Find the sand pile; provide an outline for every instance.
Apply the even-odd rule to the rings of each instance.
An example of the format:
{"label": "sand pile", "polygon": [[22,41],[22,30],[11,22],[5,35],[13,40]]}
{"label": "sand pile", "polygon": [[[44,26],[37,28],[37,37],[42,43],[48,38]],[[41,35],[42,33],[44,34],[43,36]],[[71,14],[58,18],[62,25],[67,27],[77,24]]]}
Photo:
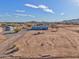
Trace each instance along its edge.
{"label": "sand pile", "polygon": [[62,29],[58,29],[58,31],[54,32],[51,31],[53,30],[41,31],[30,31],[26,32],[26,33],[23,37],[19,39],[19,41],[15,43],[16,45],[19,49],[19,50],[12,55],[16,56],[31,57],[55,57],[70,56],[78,56],[79,54],[78,45],[79,47],[78,42],[79,41],[78,38],[79,38],[78,33],[72,32],[68,30]]}

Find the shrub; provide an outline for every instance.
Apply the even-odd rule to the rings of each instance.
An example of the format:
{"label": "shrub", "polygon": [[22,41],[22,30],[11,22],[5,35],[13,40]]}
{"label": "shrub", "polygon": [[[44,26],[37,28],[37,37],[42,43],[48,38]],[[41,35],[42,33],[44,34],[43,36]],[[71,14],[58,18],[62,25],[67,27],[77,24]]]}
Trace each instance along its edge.
{"label": "shrub", "polygon": [[14,32],[16,33],[20,31],[22,29],[15,29]]}

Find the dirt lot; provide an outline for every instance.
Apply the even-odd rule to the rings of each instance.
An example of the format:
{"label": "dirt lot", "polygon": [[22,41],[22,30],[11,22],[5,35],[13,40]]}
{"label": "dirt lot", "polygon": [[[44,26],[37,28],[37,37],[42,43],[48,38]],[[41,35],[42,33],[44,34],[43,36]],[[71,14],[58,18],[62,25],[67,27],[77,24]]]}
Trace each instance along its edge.
{"label": "dirt lot", "polygon": [[0,34],[0,44],[6,40],[6,37],[2,34]]}
{"label": "dirt lot", "polygon": [[[20,39],[17,43],[16,41],[16,45],[19,49],[20,50],[13,54],[16,56],[31,57],[56,57],[71,56],[78,56],[79,54],[78,50],[79,48],[79,42],[78,44],[79,41],[78,37],[79,39],[79,37],[78,33],[68,30],[61,28],[59,28],[56,32],[51,29],[47,31],[30,31],[25,34],[27,35],[25,35],[21,38]],[[39,34],[37,33],[40,32]]]}
{"label": "dirt lot", "polygon": [[[79,33],[78,33],[74,31],[71,31],[73,30],[69,27],[65,27],[61,28],[57,28],[56,32],[55,29],[49,28],[49,30],[43,31],[33,31],[35,30],[29,31],[24,31],[26,32],[25,35],[24,34],[21,38],[20,37],[18,41],[13,44],[19,49],[17,51],[10,54],[11,55],[15,56],[19,56],[29,58],[46,58],[50,57],[48,58],[53,57],[57,57],[54,59],[78,59],[79,55]],[[76,28],[74,27],[73,27],[74,29]]]}

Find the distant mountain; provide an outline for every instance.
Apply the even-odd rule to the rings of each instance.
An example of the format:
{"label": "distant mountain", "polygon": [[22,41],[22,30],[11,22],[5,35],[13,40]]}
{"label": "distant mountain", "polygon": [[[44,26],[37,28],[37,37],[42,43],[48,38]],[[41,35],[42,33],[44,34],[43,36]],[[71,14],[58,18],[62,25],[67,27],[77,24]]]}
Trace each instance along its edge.
{"label": "distant mountain", "polygon": [[70,20],[65,20],[62,22],[66,23],[70,23],[79,24],[79,19],[72,19]]}

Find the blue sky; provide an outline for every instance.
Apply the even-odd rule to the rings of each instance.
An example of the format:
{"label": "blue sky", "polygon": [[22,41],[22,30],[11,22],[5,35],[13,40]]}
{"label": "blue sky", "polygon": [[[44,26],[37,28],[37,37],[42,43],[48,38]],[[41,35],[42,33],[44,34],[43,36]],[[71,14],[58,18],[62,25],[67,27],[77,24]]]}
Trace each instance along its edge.
{"label": "blue sky", "polygon": [[46,21],[51,22],[56,21],[69,20],[75,18],[79,18],[79,0],[0,0],[0,21],[3,22],[3,21],[6,22],[13,22],[11,21],[15,22],[19,22],[34,21]]}

